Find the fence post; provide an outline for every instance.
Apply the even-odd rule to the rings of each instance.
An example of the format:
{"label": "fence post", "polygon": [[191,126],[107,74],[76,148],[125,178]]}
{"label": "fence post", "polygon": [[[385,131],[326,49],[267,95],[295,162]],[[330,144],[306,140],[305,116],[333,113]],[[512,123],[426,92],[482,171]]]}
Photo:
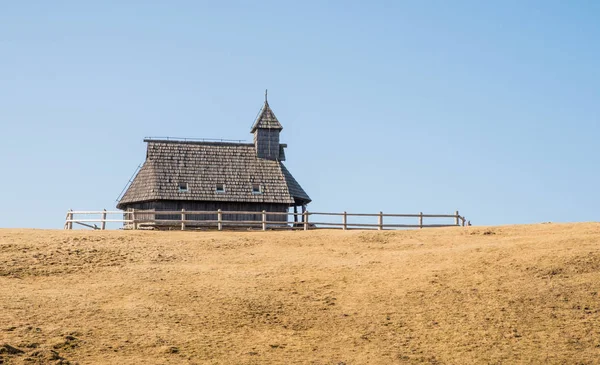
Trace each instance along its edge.
{"label": "fence post", "polygon": [[347,213],[345,210],[343,213],[343,230],[347,230]]}
{"label": "fence post", "polygon": [[308,220],[309,214],[307,210],[303,213],[304,226],[304,230],[307,231],[309,226],[309,224]]}
{"label": "fence post", "polygon": [[67,214],[67,221],[66,225],[68,230],[72,230],[73,224],[72,219],[73,221],[73,211],[71,208]]}
{"label": "fence post", "polygon": [[267,219],[266,212],[264,209],[262,212],[262,230],[265,231],[266,231],[266,221]]}
{"label": "fence post", "polygon": [[423,214],[421,211],[419,214],[419,228],[422,229],[423,227]]}
{"label": "fence post", "polygon": [[455,214],[455,225],[458,226],[459,226],[459,217],[460,219],[459,211],[456,211]]}
{"label": "fence post", "polygon": [[135,214],[135,208],[132,208],[131,215],[132,222],[133,228],[133,230],[137,230],[137,226]]}
{"label": "fence post", "polygon": [[185,222],[186,218],[185,209],[182,209],[181,220],[181,230],[184,231],[185,229]]}
{"label": "fence post", "polygon": [[222,210],[220,209],[218,209],[218,230],[221,231],[222,229]]}
{"label": "fence post", "polygon": [[378,225],[378,230],[383,230],[383,214],[380,210],[379,215],[378,224],[379,226]]}
{"label": "fence post", "polygon": [[103,209],[101,224],[101,230],[105,230],[106,226],[106,220],[107,216],[106,209]]}

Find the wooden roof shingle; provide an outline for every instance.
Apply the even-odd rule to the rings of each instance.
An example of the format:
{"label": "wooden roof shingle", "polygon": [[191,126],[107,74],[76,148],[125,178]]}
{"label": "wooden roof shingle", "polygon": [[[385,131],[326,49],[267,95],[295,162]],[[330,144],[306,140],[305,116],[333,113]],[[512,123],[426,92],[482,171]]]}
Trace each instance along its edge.
{"label": "wooden roof shingle", "polygon": [[[144,140],[148,143],[146,161],[119,202],[117,207],[122,208],[128,203],[159,200],[213,201],[295,204],[307,204],[312,200],[280,161],[258,158],[254,144],[217,142],[202,142],[163,140]],[[262,194],[252,194],[252,184],[261,184]],[[217,192],[216,184],[225,184],[225,193]],[[179,186],[181,182],[187,184],[187,191],[180,191]]]}
{"label": "wooden roof shingle", "polygon": [[273,129],[282,130],[283,128],[272,110],[266,100],[251,130],[251,133],[254,133],[257,129],[261,128],[266,129]]}

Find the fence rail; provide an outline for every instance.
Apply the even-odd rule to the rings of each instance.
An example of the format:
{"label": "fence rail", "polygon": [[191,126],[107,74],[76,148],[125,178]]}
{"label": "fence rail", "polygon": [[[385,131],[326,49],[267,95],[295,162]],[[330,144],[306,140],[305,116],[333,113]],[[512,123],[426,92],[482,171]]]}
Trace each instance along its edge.
{"label": "fence rail", "polygon": [[[214,228],[221,230],[240,226],[265,230],[270,229],[300,229],[305,230],[323,228],[348,230],[349,229],[373,229],[382,230],[406,228],[426,228],[464,226],[471,225],[469,221],[457,211],[453,214],[386,214],[382,212],[376,213],[346,213],[310,212],[306,211],[302,213],[285,212],[229,211],[187,211],[183,209],[179,211],[134,210],[128,211],[78,211],[68,210],[65,221],[64,229],[73,229],[74,224],[89,228],[105,231],[107,223],[122,223],[125,229],[176,228],[181,230]],[[439,224],[423,224],[424,218],[453,219],[453,224]],[[236,214],[259,216],[257,220],[241,220],[223,219]],[[365,217],[370,218],[377,217],[377,222],[363,222],[357,221],[349,222],[348,217]],[[294,217],[294,221],[279,221],[268,219],[269,217],[282,215]],[[417,218],[418,222],[394,222],[389,220],[399,218]],[[188,219],[190,215],[211,215],[215,219]],[[317,216],[326,217],[341,217],[341,221],[324,221],[327,219],[315,220]],[[155,216],[178,215],[179,219],[160,219]],[[120,218],[108,218],[117,214]]]}

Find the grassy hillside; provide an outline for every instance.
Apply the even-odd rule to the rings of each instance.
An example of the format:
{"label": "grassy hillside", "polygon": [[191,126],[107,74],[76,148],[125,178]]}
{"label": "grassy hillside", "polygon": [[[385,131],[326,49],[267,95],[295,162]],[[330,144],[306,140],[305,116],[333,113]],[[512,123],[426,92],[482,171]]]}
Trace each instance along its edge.
{"label": "grassy hillside", "polygon": [[477,227],[394,232],[328,231],[292,232],[163,232],[0,230],[0,364],[64,363],[145,364],[373,364],[430,363],[435,364],[600,363],[600,224],[580,224],[550,224],[485,228]]}

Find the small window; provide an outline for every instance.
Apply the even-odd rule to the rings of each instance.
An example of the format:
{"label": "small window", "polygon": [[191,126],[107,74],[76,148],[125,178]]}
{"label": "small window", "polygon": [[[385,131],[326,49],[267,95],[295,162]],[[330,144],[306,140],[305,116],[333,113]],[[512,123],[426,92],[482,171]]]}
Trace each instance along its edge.
{"label": "small window", "polygon": [[225,184],[219,183],[220,184],[216,184],[216,192],[219,193],[225,193]]}
{"label": "small window", "polygon": [[252,194],[262,194],[263,192],[262,186],[259,184],[252,184]]}
{"label": "small window", "polygon": [[188,184],[184,182],[183,183],[179,183],[179,192],[188,192]]}

